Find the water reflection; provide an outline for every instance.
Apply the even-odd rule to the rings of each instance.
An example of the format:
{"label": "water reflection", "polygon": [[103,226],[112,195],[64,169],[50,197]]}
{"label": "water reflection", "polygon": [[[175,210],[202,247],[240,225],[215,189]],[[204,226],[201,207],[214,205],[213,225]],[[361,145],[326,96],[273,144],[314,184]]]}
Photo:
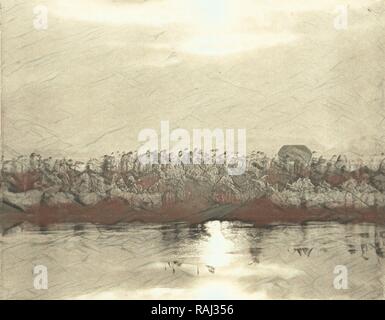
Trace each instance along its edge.
{"label": "water reflection", "polygon": [[199,251],[202,247],[201,253],[201,257],[203,262],[208,266],[210,271],[213,272],[217,267],[221,267],[228,266],[234,258],[234,256],[231,252],[235,246],[234,242],[230,240],[225,238],[222,229],[225,231],[228,230],[228,226],[225,225],[225,223],[218,221],[211,221],[205,225],[208,235],[206,240],[205,236],[196,246]]}
{"label": "water reflection", "polygon": [[[132,299],[258,299],[336,298],[377,299],[383,298],[385,227],[370,224],[346,225],[331,223],[316,223],[299,226],[280,225],[258,228],[246,223],[212,221],[198,225],[173,224],[161,225],[121,225],[107,228],[93,225],[67,226],[59,231],[32,231],[10,234],[1,238],[3,277],[1,285],[2,298],[81,298]],[[32,291],[31,268],[38,264],[47,265],[49,272],[49,290]],[[334,269],[337,265],[347,266],[349,273],[349,289],[337,290],[333,287]]]}

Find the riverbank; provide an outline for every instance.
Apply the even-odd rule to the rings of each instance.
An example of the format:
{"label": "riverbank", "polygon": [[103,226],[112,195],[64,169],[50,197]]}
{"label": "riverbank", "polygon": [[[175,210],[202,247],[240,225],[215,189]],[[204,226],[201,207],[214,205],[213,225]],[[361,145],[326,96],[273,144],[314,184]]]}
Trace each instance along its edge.
{"label": "riverbank", "polygon": [[99,159],[91,159],[85,163],[62,159],[43,159],[34,153],[29,157],[19,157],[4,162],[0,184],[1,203],[0,216],[0,232],[27,223],[47,229],[59,224],[71,223],[75,224],[90,223],[101,225],[111,225],[136,222],[157,223],[182,222],[196,224],[211,220],[235,220],[254,223],[257,227],[272,224],[301,224],[311,221],[368,222],[385,225],[385,160],[382,155],[365,162],[350,160],[342,155],[334,157],[327,161],[321,156],[316,158],[306,146],[282,146],[276,157],[270,158],[260,152],[246,157],[246,171],[241,175],[228,175],[224,164],[175,164],[144,166],[135,154],[129,153],[118,156],[105,156]]}
{"label": "riverbank", "polygon": [[135,222],[148,223],[159,223],[182,222],[190,224],[197,224],[212,220],[229,221],[239,221],[251,223],[257,226],[266,226],[272,224],[303,224],[309,222],[331,221],[345,223],[373,223],[385,226],[385,210],[377,208],[356,209],[352,208],[338,208],[330,209],[326,208],[280,207],[267,198],[261,198],[244,203],[217,205],[202,201],[190,201],[169,206],[150,210],[142,209],[133,209],[122,200],[116,199],[104,200],[93,206],[84,206],[76,204],[62,205],[56,207],[41,205],[29,208],[24,213],[6,205],[2,206],[0,217],[0,227],[3,234],[14,227],[26,225],[33,225],[41,228],[54,229],[57,225],[69,223],[76,224],[90,223],[98,225],[115,225],[121,223],[131,223]]}

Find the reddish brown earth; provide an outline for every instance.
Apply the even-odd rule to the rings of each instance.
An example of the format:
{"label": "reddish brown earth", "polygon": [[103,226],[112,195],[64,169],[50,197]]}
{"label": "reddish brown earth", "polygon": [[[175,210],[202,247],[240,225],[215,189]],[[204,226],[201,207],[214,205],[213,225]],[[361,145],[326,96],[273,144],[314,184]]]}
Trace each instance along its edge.
{"label": "reddish brown earth", "polygon": [[227,220],[237,220],[251,222],[259,226],[275,223],[280,223],[299,224],[312,221],[336,221],[346,223],[360,223],[364,222],[380,224],[385,224],[385,210],[375,209],[358,210],[350,208],[329,209],[323,208],[316,209],[300,208],[282,208],[274,204],[268,199],[258,199],[240,207],[227,216]]}
{"label": "reddish brown earth", "polygon": [[[344,223],[360,223],[364,222],[380,224],[385,224],[385,211],[376,209],[359,210],[342,208],[332,210],[328,209],[284,208],[279,207],[267,199],[259,199],[243,204],[234,205],[226,215],[218,218],[215,214],[207,214],[207,209],[215,205],[203,199],[199,201],[189,201],[168,206],[155,210],[134,210],[121,200],[105,200],[94,206],[69,205],[57,207],[38,206],[25,212],[12,212],[3,207],[3,211],[0,215],[0,226],[4,229],[26,222],[43,227],[64,223],[89,223],[105,225],[113,225],[119,223],[141,222],[148,223],[183,222],[194,224],[210,220],[241,221],[253,223],[257,226],[262,226],[272,224],[300,224],[312,221],[336,221]],[[218,206],[217,212],[221,212],[222,207]]]}

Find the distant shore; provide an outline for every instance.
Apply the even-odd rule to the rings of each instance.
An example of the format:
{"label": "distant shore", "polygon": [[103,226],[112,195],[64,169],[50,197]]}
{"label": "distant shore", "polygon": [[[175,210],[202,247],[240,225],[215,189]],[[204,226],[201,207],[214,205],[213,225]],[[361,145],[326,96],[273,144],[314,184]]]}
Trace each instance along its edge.
{"label": "distant shore", "polygon": [[[44,228],[65,223],[91,223],[105,225],[136,222],[153,223],[183,222],[195,224],[211,220],[236,220],[254,223],[259,226],[282,223],[298,224],[315,221],[363,222],[385,224],[385,154],[374,156],[363,161],[359,159],[348,159],[345,155],[334,156],[330,159],[326,159],[302,145],[284,145],[272,159],[262,152],[252,152],[241,161],[245,166],[243,175],[229,175],[226,169],[227,164],[215,161],[219,155],[214,150],[204,156],[212,162],[199,164],[178,162],[166,164],[143,164],[139,155],[135,152],[107,155],[99,159],[91,159],[85,163],[66,159],[43,158],[36,153],[4,161],[0,178],[1,209],[0,220],[1,233],[15,226],[31,224]],[[192,157],[195,153],[181,153],[181,160],[185,155]]]}
{"label": "distant shore", "polygon": [[367,209],[341,208],[330,209],[324,208],[305,208],[291,207],[283,208],[276,205],[270,199],[260,198],[243,204],[217,205],[208,206],[205,202],[191,202],[177,204],[173,206],[150,210],[133,210],[123,201],[117,199],[102,201],[95,206],[61,205],[56,207],[40,206],[31,208],[24,212],[16,210],[6,205],[2,206],[0,217],[0,229],[4,235],[13,228],[19,226],[22,230],[24,225],[31,225],[42,228],[53,228],[58,225],[68,223],[75,224],[82,224],[89,223],[99,225],[115,225],[121,223],[132,223],[136,222],[147,223],[163,223],[182,222],[190,224],[199,224],[211,220],[248,222],[258,226],[267,226],[273,224],[302,224],[310,222],[320,222],[324,221],[346,223],[372,223],[385,225],[385,210],[376,208]]}

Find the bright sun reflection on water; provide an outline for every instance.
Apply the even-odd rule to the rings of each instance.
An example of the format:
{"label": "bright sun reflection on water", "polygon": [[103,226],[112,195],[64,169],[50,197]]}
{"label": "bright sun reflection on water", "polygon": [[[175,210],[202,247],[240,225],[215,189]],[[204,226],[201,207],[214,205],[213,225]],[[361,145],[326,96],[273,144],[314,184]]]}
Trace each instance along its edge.
{"label": "bright sun reflection on water", "polygon": [[[230,222],[211,221],[204,224],[206,235],[193,245],[199,253],[199,259],[194,261],[184,261],[175,271],[175,277],[182,274],[189,275],[189,282],[186,277],[182,284],[176,285],[148,288],[139,288],[135,292],[116,289],[110,291],[77,297],[81,299],[87,298],[98,299],[123,299],[127,298],[142,299],[178,299],[182,297],[186,299],[235,299],[265,299],[269,298],[263,283],[260,288],[249,291],[242,284],[242,278],[247,277],[251,278],[259,276],[263,278],[279,277],[283,279],[289,279],[301,275],[301,271],[283,265],[267,263],[260,263],[256,265],[250,265],[250,254],[240,254],[237,247],[242,246],[241,241],[238,236],[237,242],[232,241],[231,232],[232,228]],[[164,263],[156,262],[148,266],[154,276],[154,270],[164,270]]]}
{"label": "bright sun reflection on water", "polygon": [[221,267],[229,265],[233,257],[230,253],[234,248],[234,243],[223,236],[222,228],[225,228],[220,221],[210,221],[205,225],[209,234],[209,238],[202,243],[203,250],[201,260],[207,265],[215,267]]}

